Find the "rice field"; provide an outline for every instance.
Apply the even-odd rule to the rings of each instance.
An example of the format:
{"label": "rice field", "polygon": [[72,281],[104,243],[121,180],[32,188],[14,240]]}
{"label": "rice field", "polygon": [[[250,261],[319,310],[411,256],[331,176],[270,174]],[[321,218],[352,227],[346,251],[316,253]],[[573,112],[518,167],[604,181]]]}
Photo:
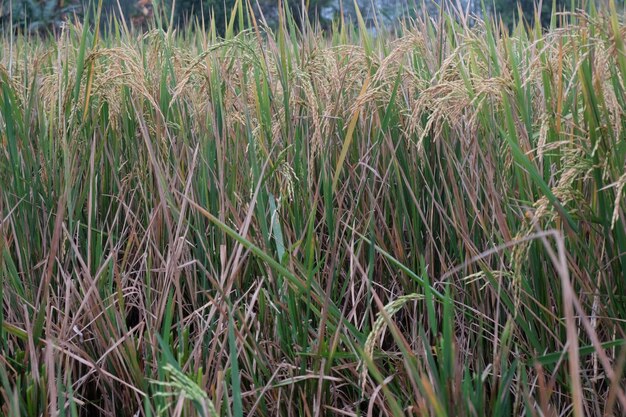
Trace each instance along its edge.
{"label": "rice field", "polygon": [[339,20],[329,29],[296,25],[293,17],[283,13],[279,27],[270,29],[240,1],[222,37],[208,21],[174,31],[159,17],[144,34],[112,20],[102,32],[89,22],[68,24],[55,37],[39,38],[5,32],[0,39],[0,325],[0,414],[8,416],[575,416],[618,416],[626,414],[626,65],[624,11],[611,6],[553,14],[550,29],[521,23],[510,32],[495,20],[473,18],[446,6],[438,16],[421,16],[388,30],[369,31],[361,18],[356,24]]}

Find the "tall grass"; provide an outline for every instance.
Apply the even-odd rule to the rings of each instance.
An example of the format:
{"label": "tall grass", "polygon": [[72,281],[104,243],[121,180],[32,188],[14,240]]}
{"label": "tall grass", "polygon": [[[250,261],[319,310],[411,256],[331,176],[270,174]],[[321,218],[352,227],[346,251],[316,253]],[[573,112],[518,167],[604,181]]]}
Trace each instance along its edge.
{"label": "tall grass", "polygon": [[[240,2],[230,18],[225,39],[217,36],[213,25],[180,32],[155,29],[138,35],[114,21],[104,37],[91,32],[89,23],[67,26],[56,40],[6,36],[0,42],[0,272],[3,307],[0,317],[0,393],[2,414],[9,416],[66,416],[255,415],[616,416],[626,412],[626,198],[626,63],[623,15],[615,9],[554,14],[551,30],[519,24],[511,34],[493,20],[473,21],[449,7],[437,18],[425,16],[374,38],[363,25],[337,24],[331,33],[297,26],[288,14],[272,32]],[[250,28],[236,34],[234,26]]]}

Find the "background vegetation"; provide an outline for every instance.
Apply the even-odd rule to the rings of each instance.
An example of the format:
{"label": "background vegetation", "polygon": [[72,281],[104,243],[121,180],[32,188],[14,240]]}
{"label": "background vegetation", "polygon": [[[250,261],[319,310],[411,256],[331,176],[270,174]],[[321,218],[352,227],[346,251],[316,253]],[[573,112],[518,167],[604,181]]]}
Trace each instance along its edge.
{"label": "background vegetation", "polygon": [[103,36],[89,22],[61,25],[55,37],[37,38],[27,32],[6,31],[0,42],[0,312],[0,410],[6,416],[63,416],[256,415],[617,416],[625,413],[626,183],[626,64],[623,13],[613,8],[597,11],[592,3],[574,13],[551,16],[548,31],[538,25],[515,25],[512,32],[489,19],[474,21],[450,4],[439,18],[427,15],[372,35],[363,17],[335,23],[325,37],[283,9],[275,29],[264,27],[243,3],[237,3],[220,37],[214,20],[203,30],[166,30],[159,14],[148,32],[131,31],[115,20]]}
{"label": "background vegetation", "polygon": [[[425,2],[414,0],[325,0],[285,0],[281,3],[287,6],[298,25],[303,14],[303,6],[312,22],[321,24],[327,30],[333,21],[340,18],[357,21],[356,7],[370,29],[376,22],[394,25],[404,18],[427,14],[437,17],[442,2],[435,0],[429,0]],[[553,10],[559,13],[566,8],[571,9],[577,5],[568,0],[554,0],[538,2],[530,0],[496,0],[485,2],[478,0],[461,0],[454,5],[474,16],[491,16],[502,22],[511,30],[521,16],[532,25],[535,20],[535,11],[539,11],[537,18],[545,28],[549,25]],[[98,4],[98,0],[9,0],[0,5],[0,16],[7,23],[9,15],[9,8],[13,8],[13,21],[23,25],[25,21],[39,25],[49,25],[55,21],[59,22],[71,12],[80,14],[91,5]],[[223,35],[226,24],[236,0],[154,0],[154,6],[169,16],[173,11],[174,21],[179,28],[187,28],[197,20],[207,22],[214,19],[218,33]],[[103,8],[102,22],[107,22],[112,17],[131,19],[135,15],[141,14],[139,3],[153,3],[153,0],[102,0]],[[263,15],[266,23],[275,28],[278,23],[279,10],[281,2],[277,0],[254,0],[249,3],[257,16]],[[623,0],[617,0],[618,5],[623,5]],[[44,19],[45,9],[48,14]]]}

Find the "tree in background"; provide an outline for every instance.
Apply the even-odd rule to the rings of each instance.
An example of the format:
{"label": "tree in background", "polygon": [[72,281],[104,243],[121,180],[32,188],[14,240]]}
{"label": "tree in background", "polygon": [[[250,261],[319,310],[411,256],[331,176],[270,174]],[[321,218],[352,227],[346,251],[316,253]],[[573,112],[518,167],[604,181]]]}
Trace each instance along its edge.
{"label": "tree in background", "polygon": [[[133,16],[138,15],[139,11],[137,8],[137,0],[102,0],[101,23],[105,26],[113,16],[119,18],[120,14],[120,9],[122,14],[129,23],[132,20]],[[80,0],[84,5],[86,7],[90,5],[95,8],[98,4],[98,0]],[[90,12],[94,12],[96,9],[90,9]]]}
{"label": "tree in background", "polygon": [[2,26],[11,25],[17,30],[23,29],[31,33],[45,33],[53,32],[59,28],[70,16],[80,12],[81,6],[77,0],[14,0],[11,2],[4,0],[0,8],[0,23]]}
{"label": "tree in background", "polygon": [[[184,25],[197,19],[199,20],[203,19],[208,25],[213,15],[215,18],[215,25],[218,32],[223,33],[225,28],[227,19],[236,2],[235,0],[177,0],[175,14],[177,21],[179,25]],[[278,17],[278,0],[256,0],[252,2],[254,8],[258,4],[269,24],[276,24]],[[308,13],[310,18],[314,18],[318,16],[320,11],[329,4],[333,0],[305,0],[305,6],[308,6]],[[290,9],[295,19],[299,23],[302,12],[301,8],[302,0],[284,0],[285,5]]]}
{"label": "tree in background", "polygon": [[[535,24],[535,11],[536,7],[541,7],[539,11],[540,24],[544,27],[550,25],[551,12],[554,3],[550,0],[544,0],[540,5],[532,0],[493,0],[491,11],[496,19],[500,19],[510,30],[518,23],[520,15],[520,9],[525,21],[531,24]],[[570,0],[555,0],[555,4],[557,12],[566,9],[570,4]]]}
{"label": "tree in background", "polygon": [[131,22],[134,27],[144,29],[148,28],[150,22],[154,16],[154,11],[153,7],[152,0],[138,0],[135,5],[135,10],[131,16]]}
{"label": "tree in background", "polygon": [[235,0],[177,0],[175,4],[175,15],[178,25],[185,25],[191,23],[196,19],[203,20],[208,24],[213,14],[215,17],[216,28],[221,32],[224,30],[227,13],[235,4]]}
{"label": "tree in background", "polygon": [[[53,30],[75,12],[86,9],[89,5],[97,4],[98,0],[11,0],[0,0],[0,26],[7,26],[12,14],[12,24],[17,28],[25,28],[30,31],[40,33]],[[213,15],[217,32],[223,34],[229,14],[237,0],[175,0],[158,0],[166,8],[165,12],[169,15],[169,8],[175,3],[174,13],[177,25],[183,27],[196,20],[204,20],[208,27]],[[421,7],[426,7],[431,15],[436,14],[442,0],[357,0],[358,7],[368,25],[372,25],[376,19],[380,25],[389,25],[406,14],[420,13]],[[540,22],[544,27],[549,24],[553,0],[543,0],[540,6],[533,0],[486,0],[487,13],[491,13],[496,19],[500,19],[508,28],[513,28],[519,20],[520,10],[524,20],[534,24],[535,7],[539,7]],[[304,0],[310,20],[326,23],[335,18],[343,11],[346,20],[356,20],[355,0]],[[103,0],[102,22],[106,23],[112,15],[119,15],[120,9],[126,19],[146,18],[141,13],[143,8],[137,6],[138,0]],[[276,25],[278,21],[278,8],[279,0],[250,0],[258,16],[261,11],[270,25]],[[301,16],[302,0],[284,0],[285,5],[290,9],[297,23],[300,24]],[[459,0],[462,7],[480,15],[482,6],[481,0]],[[571,0],[554,0],[557,11],[568,9]],[[617,4],[623,4],[625,0],[617,0]],[[449,0],[456,6],[458,0]],[[9,3],[13,7],[9,11]]]}

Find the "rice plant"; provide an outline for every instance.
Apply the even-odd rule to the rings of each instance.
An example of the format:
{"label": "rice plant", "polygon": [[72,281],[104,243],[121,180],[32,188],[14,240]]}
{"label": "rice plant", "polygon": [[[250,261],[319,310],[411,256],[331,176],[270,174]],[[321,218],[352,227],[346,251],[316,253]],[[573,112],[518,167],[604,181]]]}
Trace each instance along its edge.
{"label": "rice plant", "polygon": [[277,28],[268,27],[247,2],[238,1],[220,37],[212,21],[175,32],[160,16],[144,34],[112,19],[101,33],[91,12],[83,23],[64,24],[55,38],[6,33],[0,41],[0,325],[0,410],[6,416],[309,416],[332,415],[359,416],[616,416],[626,414],[626,168],[626,67],[624,14],[613,5],[599,10],[592,3],[553,15],[550,29],[520,21],[512,31],[495,19],[470,16],[446,3],[438,16],[421,15],[390,30],[369,31],[361,17],[355,25],[341,19],[327,32],[314,25],[301,26],[285,11]]}

